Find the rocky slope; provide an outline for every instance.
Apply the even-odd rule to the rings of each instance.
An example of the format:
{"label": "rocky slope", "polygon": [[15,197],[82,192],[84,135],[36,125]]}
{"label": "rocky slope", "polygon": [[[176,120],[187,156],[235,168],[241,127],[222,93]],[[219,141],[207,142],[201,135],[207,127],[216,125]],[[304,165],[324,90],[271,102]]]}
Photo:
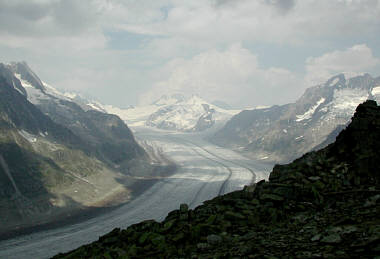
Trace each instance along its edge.
{"label": "rocky slope", "polygon": [[[117,116],[90,110],[85,111],[80,106],[66,98],[52,88],[47,87],[25,63],[14,63],[9,65],[0,64],[0,236],[26,227],[45,223],[56,220],[92,207],[102,207],[112,201],[119,203],[124,202],[130,198],[130,187],[135,181],[131,175],[144,176],[163,172],[157,169],[160,165],[152,165],[146,153],[136,142],[130,130]],[[123,198],[115,201],[114,197],[121,194]]]}
{"label": "rocky slope", "polygon": [[247,153],[253,158],[277,162],[288,162],[317,147],[325,146],[333,141],[339,131],[347,125],[358,104],[368,99],[380,100],[380,77],[374,78],[367,74],[347,79],[341,74],[331,78],[324,84],[307,89],[303,95],[294,103],[262,109],[244,111],[231,118],[223,128],[212,137],[211,141],[219,145]]}
{"label": "rocky slope", "polygon": [[280,258],[376,258],[380,251],[380,220],[378,216],[380,207],[380,168],[378,162],[380,158],[380,107],[373,101],[368,101],[358,107],[350,125],[339,134],[334,143],[321,150],[308,153],[288,165],[276,165],[270,175],[268,182],[262,181],[241,191],[234,192],[208,201],[193,210],[189,210],[186,204],[181,204],[179,210],[171,211],[163,222],[147,221],[131,226],[125,230],[117,229],[99,238],[97,242],[83,246],[67,254],[59,254],[53,258]]}

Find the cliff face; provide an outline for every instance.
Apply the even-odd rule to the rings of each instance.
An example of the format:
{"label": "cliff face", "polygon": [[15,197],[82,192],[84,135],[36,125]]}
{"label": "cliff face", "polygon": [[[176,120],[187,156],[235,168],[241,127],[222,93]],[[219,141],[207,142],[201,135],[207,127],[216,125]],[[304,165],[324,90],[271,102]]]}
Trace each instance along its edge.
{"label": "cliff face", "polygon": [[201,258],[270,258],[282,256],[294,258],[373,258],[380,253],[380,220],[378,216],[380,207],[380,151],[380,107],[372,100],[358,106],[349,126],[341,132],[334,143],[319,151],[308,153],[288,165],[275,165],[268,182],[262,181],[241,191],[234,192],[211,200],[193,210],[189,210],[185,204],[181,205],[179,210],[171,211],[163,222],[147,221],[131,226],[125,230],[115,229],[92,244],[81,247],[69,253],[58,255],[54,258],[92,258],[96,256],[103,258]]}

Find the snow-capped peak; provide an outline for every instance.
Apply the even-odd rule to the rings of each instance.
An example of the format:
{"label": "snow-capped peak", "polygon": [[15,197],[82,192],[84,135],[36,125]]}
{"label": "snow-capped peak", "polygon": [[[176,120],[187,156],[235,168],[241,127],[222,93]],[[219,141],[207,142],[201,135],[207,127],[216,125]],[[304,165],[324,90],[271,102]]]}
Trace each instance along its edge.
{"label": "snow-capped peak", "polygon": [[[95,110],[105,112],[104,106],[95,101],[90,101],[84,97],[80,94],[71,92],[62,92],[50,85],[45,82],[41,81],[38,77],[28,66],[25,62],[13,62],[6,66],[20,82],[23,89],[19,90],[14,83],[14,87],[21,93],[24,94],[31,103],[36,104],[40,104],[45,101],[49,100],[54,102],[58,102],[61,100],[70,101],[75,103],[82,107],[82,109],[87,110]],[[21,90],[25,91],[25,95]]]}
{"label": "snow-capped peak", "polygon": [[133,107],[126,109],[122,109],[108,105],[104,105],[104,109],[109,113],[116,114],[125,121],[126,121],[129,126],[147,126],[156,127],[161,129],[165,129],[183,131],[196,131],[205,129],[217,123],[223,122],[239,112],[241,110],[226,110],[216,106],[206,101],[197,95],[185,96],[181,94],[173,94],[162,96],[150,105]]}
{"label": "snow-capped peak", "polygon": [[170,105],[175,104],[181,102],[185,100],[185,97],[181,94],[173,94],[169,95],[162,95],[159,99],[154,102],[153,101],[153,105],[162,106],[166,105]]}
{"label": "snow-capped peak", "polygon": [[210,104],[197,95],[192,95],[187,101],[187,103],[192,104],[202,104],[200,103],[208,104],[212,106],[214,106]]}
{"label": "snow-capped peak", "polygon": [[156,127],[162,129],[182,131],[200,131],[212,127],[217,122],[225,121],[233,115],[237,113],[238,111],[225,110],[207,102],[198,95],[194,95],[187,97],[187,98],[181,95],[176,95],[174,98],[165,96],[159,100],[171,100],[165,104],[158,107],[146,120],[145,124],[149,126]]}

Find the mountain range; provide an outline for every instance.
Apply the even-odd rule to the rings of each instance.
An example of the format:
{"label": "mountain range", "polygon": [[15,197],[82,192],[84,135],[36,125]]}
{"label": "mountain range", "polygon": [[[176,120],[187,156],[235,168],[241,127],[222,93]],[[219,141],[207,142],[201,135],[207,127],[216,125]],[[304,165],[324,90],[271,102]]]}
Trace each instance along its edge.
{"label": "mountain range", "polygon": [[[145,150],[139,146],[127,125],[117,116],[95,110],[84,102],[81,103],[69,96],[63,94],[45,83],[30,69],[26,63],[0,64],[0,211],[2,222],[0,229],[0,234],[22,228],[64,218],[69,214],[74,214],[88,208],[107,206],[127,201],[131,196],[131,186],[135,183],[134,176],[148,176],[154,174],[168,172],[158,170],[159,165],[153,164]],[[124,198],[115,201],[115,196]]]}
{"label": "mountain range", "polygon": [[131,126],[147,126],[165,130],[185,132],[199,132],[217,126],[225,122],[240,110],[225,109],[217,106],[206,101],[197,95],[187,96],[180,94],[172,94],[170,95],[163,95],[151,104],[142,106],[133,107],[126,109],[122,109],[107,105],[103,105],[97,104],[97,107],[108,112],[119,116]]}
{"label": "mountain range", "polygon": [[353,114],[358,104],[368,99],[380,101],[380,77],[374,78],[368,74],[358,76],[346,79],[343,73],[331,78],[324,83],[307,89],[303,95],[294,103],[283,105],[277,105],[267,108],[242,111],[230,119],[224,126],[209,139],[216,144],[242,152],[253,158],[280,163],[288,162],[311,150],[321,148],[334,141],[339,132],[346,126]]}

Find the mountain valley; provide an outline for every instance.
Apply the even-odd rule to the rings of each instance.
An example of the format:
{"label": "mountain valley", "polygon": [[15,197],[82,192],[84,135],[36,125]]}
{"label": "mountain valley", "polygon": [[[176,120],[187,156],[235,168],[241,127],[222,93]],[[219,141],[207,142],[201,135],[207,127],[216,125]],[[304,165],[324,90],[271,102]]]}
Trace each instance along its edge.
{"label": "mountain valley", "polygon": [[[72,241],[64,241],[66,229],[62,227],[47,233],[63,240],[49,255],[75,248],[75,240],[84,239],[92,243],[95,233],[102,236],[109,227],[126,226],[150,218],[162,221],[168,211],[174,209],[176,204],[185,202],[195,211],[202,210],[215,202],[236,198],[240,201],[257,196],[251,192],[268,179],[268,172],[275,162],[287,161],[309,150],[318,150],[335,141],[336,136],[344,134],[346,125],[357,104],[369,99],[378,100],[380,94],[379,79],[367,75],[346,79],[342,74],[332,78],[324,84],[311,88],[294,104],[241,111],[221,108],[205,101],[198,96],[164,95],[151,105],[121,109],[91,101],[77,95],[63,93],[41,81],[26,63],[13,63],[6,65],[0,64],[0,122],[1,126],[0,139],[0,180],[1,188],[0,199],[4,224],[1,232],[4,237],[10,237],[9,233],[18,233],[27,228],[76,217],[89,209],[110,207],[119,208],[102,215],[105,224],[97,227],[90,221],[84,221],[77,230],[71,230]],[[222,252],[214,248],[210,238],[222,238],[231,246],[240,247],[244,242],[237,243],[225,236],[228,226],[221,235],[213,225],[200,240],[202,249],[198,248],[197,253]],[[377,123],[377,105],[369,101],[357,109],[354,125]],[[272,203],[282,200],[283,193],[273,193],[265,191],[284,183],[275,183],[278,172],[287,167],[275,166],[269,178],[271,182],[259,196],[259,203],[273,199]],[[132,250],[113,252],[115,247],[101,244],[103,250],[84,248],[75,251],[74,256],[86,257],[94,251],[98,254],[131,254],[136,256]],[[10,239],[4,243],[4,254],[11,258],[10,253],[15,249],[15,259],[19,253],[42,256],[38,252],[30,253],[6,243],[18,241]],[[296,161],[309,161],[310,165],[314,165],[315,159],[330,160],[324,156],[327,151],[319,151],[316,156],[313,152]],[[217,222],[219,226],[236,224],[234,217],[245,217],[238,213],[232,212]],[[169,257],[178,252],[194,253],[193,244],[187,244],[176,252],[169,247],[164,254]],[[340,141],[344,151],[336,151],[331,144],[327,150],[337,159],[336,153],[347,152],[346,137]],[[177,222],[173,216],[178,212],[171,212],[163,222],[174,221],[180,234],[182,221]],[[38,243],[32,242],[29,246],[38,247],[52,243],[41,235]],[[184,212],[188,205],[181,205],[180,215],[185,213],[187,218],[198,217],[192,211]],[[136,251],[143,254],[153,248],[149,244],[142,249],[137,244]],[[360,170],[364,165],[352,158],[352,166]],[[222,147],[234,149],[252,158],[251,160]],[[349,175],[349,182],[366,181],[366,177],[356,180],[355,176]],[[202,202],[216,196],[220,196],[196,209]],[[110,236],[125,233],[115,229]],[[267,216],[271,213],[266,208],[260,209]],[[282,211],[275,211],[275,217],[283,216]],[[372,147],[379,141],[373,136],[374,144],[367,144]],[[211,145],[209,139],[223,147]],[[330,184],[327,177],[321,185]],[[168,243],[174,233],[168,232]],[[125,123],[133,125],[133,133]],[[358,152],[364,152],[361,143]],[[244,190],[227,194],[232,191],[240,190],[244,186]],[[184,194],[172,196],[174,192]],[[99,243],[108,238],[101,237]]]}
{"label": "mountain valley", "polygon": [[340,259],[351,258],[380,259],[380,36],[380,0],[270,0],[248,1],[216,0],[175,1],[69,0],[0,0],[0,259],[73,259],[154,258],[193,259],[251,258]]}
{"label": "mountain valley", "polygon": [[350,124],[337,137],[335,142],[320,150],[308,153],[289,164],[275,166],[269,176],[269,181],[264,180],[238,191],[217,197],[191,210],[187,204],[181,204],[178,209],[171,211],[163,221],[147,220],[124,229],[116,228],[93,243],[82,246],[70,252],[58,254],[53,258],[92,258],[98,256],[107,258],[276,258],[280,256],[295,258],[376,258],[380,248],[380,222],[378,217],[380,196],[379,191],[379,172],[380,122],[380,108],[375,101],[368,101],[358,106]]}

